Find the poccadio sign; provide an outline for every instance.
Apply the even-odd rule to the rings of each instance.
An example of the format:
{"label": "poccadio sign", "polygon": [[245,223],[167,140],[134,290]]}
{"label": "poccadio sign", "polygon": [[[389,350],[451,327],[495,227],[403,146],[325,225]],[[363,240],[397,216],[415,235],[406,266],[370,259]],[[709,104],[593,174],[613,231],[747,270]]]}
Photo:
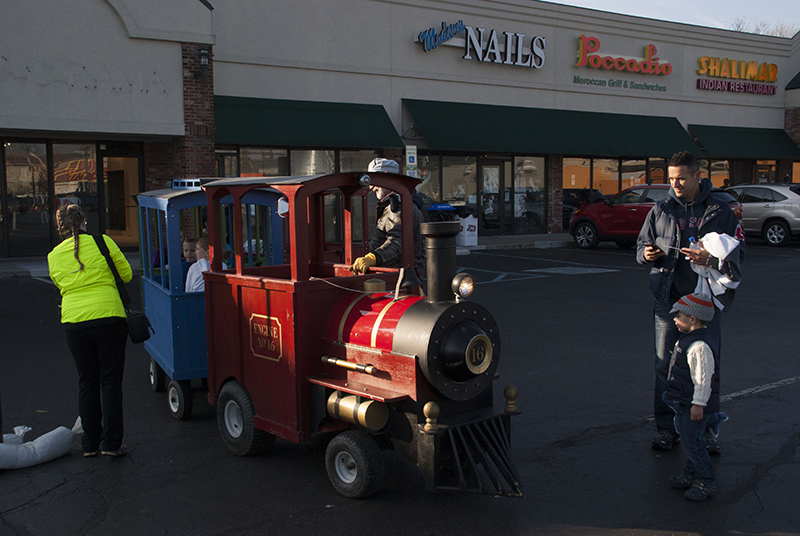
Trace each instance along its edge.
{"label": "poccadio sign", "polygon": [[421,44],[424,52],[430,52],[461,34],[465,34],[464,39],[465,52],[461,59],[470,60],[475,59],[479,61],[513,66],[540,69],[545,65],[545,57],[546,37],[537,36],[527,39],[525,34],[505,31],[500,34],[495,29],[475,28],[465,25],[462,19],[457,22],[449,25],[443,21],[439,31],[433,28],[422,31],[418,36],[418,40]]}
{"label": "poccadio sign", "polygon": [[673,69],[671,63],[661,62],[657,55],[657,48],[652,43],[644,46],[644,59],[640,60],[636,58],[616,57],[609,54],[599,54],[601,44],[599,38],[580,35],[576,67],[586,67],[611,71],[668,76],[672,73]]}

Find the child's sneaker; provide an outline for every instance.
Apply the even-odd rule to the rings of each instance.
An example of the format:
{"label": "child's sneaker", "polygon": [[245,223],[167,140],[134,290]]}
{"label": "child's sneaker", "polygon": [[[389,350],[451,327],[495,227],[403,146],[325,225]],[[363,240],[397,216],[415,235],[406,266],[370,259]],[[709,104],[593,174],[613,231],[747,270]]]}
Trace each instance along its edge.
{"label": "child's sneaker", "polygon": [[692,487],[695,480],[683,473],[677,476],[673,476],[669,477],[669,483],[673,488],[678,489],[686,490]]}
{"label": "child's sneaker", "polygon": [[703,501],[713,496],[718,491],[714,483],[710,484],[696,479],[691,488],[686,491],[684,495],[688,500],[695,501]]}

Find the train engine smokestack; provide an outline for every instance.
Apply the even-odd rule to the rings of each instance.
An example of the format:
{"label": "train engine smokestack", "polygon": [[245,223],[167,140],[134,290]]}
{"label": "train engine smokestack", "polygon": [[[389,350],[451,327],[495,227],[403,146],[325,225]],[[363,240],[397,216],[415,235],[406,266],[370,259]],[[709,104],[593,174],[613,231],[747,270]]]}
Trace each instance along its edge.
{"label": "train engine smokestack", "polygon": [[421,233],[426,239],[427,273],[428,301],[434,303],[449,301],[453,301],[453,292],[451,286],[452,281],[456,274],[456,236],[460,230],[460,222],[431,222],[421,224]]}

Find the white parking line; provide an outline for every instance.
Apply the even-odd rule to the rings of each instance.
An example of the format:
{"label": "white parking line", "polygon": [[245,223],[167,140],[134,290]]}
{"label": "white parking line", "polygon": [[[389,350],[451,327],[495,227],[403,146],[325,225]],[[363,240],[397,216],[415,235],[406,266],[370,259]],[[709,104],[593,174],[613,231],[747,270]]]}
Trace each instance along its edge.
{"label": "white parking line", "polygon": [[[799,381],[800,381],[800,376],[796,376],[766,384],[745,389],[720,397],[720,402],[727,402],[737,398],[741,398],[779,387],[790,385]],[[654,421],[655,419],[652,414],[644,419],[646,421]]]}
{"label": "white parking line", "polygon": [[800,381],[800,376],[797,376],[767,384],[746,389],[727,395],[720,397],[720,401],[728,401],[734,399],[739,398],[758,393],[775,388],[792,384]]}
{"label": "white parking line", "polygon": [[585,266],[563,266],[561,267],[534,269],[523,270],[525,272],[535,272],[568,275],[578,275],[600,273],[616,272],[620,271],[616,269],[600,268],[596,268]]}
{"label": "white parking line", "polygon": [[[483,255],[495,257],[509,258],[513,259],[535,261],[553,263],[563,265],[570,265],[603,268],[610,268],[605,265],[584,263],[571,261],[567,261],[562,259],[554,259],[524,256],[518,255],[498,254],[487,252],[473,251],[470,255]],[[639,271],[646,268],[635,263],[631,265],[624,265],[614,266],[609,269],[624,270],[629,269]]]}

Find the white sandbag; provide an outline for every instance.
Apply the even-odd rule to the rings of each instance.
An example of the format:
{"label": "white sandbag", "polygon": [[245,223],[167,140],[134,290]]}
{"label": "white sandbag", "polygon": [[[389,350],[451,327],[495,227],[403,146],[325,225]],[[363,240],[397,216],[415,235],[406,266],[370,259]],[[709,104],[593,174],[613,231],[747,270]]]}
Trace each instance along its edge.
{"label": "white sandbag", "polygon": [[32,429],[27,426],[15,426],[13,434],[3,434],[3,443],[12,444],[20,444],[24,443],[24,435]]}
{"label": "white sandbag", "polygon": [[21,444],[14,444],[0,443],[0,469],[12,469],[23,468],[46,462],[64,455],[71,450],[74,436],[71,430],[62,426],[47,433],[32,441]]}

